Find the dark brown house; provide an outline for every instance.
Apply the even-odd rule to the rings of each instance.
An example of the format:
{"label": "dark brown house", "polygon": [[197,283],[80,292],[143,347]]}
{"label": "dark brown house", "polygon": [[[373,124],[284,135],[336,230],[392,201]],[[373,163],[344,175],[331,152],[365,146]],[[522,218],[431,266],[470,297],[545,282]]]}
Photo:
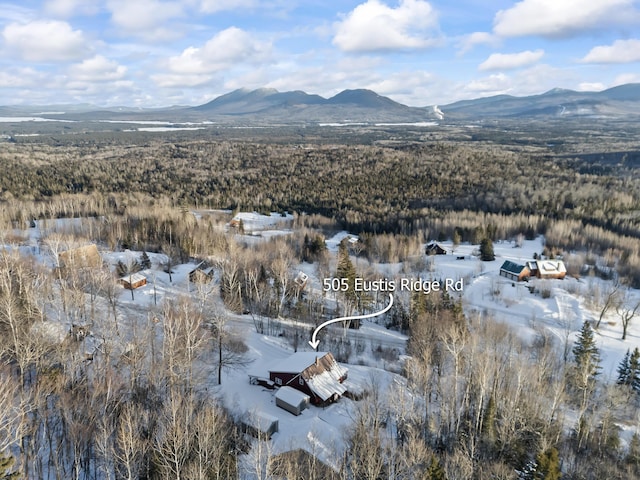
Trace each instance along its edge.
{"label": "dark brown house", "polygon": [[446,250],[436,243],[432,242],[426,246],[425,251],[426,255],[444,255],[447,253]]}
{"label": "dark brown house", "polygon": [[331,353],[323,352],[298,352],[272,366],[269,371],[269,378],[277,386],[288,386],[307,394],[314,405],[323,405],[338,400],[347,390],[343,383],[348,374],[348,370],[338,364]]}

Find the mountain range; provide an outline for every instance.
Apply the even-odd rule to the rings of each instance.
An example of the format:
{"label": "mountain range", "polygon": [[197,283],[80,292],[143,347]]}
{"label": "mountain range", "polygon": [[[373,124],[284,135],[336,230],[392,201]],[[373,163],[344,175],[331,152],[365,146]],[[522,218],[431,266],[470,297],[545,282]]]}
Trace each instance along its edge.
{"label": "mountain range", "polygon": [[36,115],[53,120],[165,121],[169,122],[208,121],[215,123],[250,124],[377,123],[385,122],[402,123],[438,121],[474,121],[494,119],[597,118],[627,118],[640,115],[640,84],[626,84],[598,92],[581,92],[563,89],[554,89],[542,94],[522,97],[500,95],[456,102],[448,105],[417,107],[406,106],[367,89],[345,90],[330,98],[299,91],[280,92],[274,89],[264,88],[255,90],[241,89],[222,95],[205,104],[197,106],[180,106],[158,109],[146,109],[123,107],[100,108],[89,105],[64,105],[24,107],[20,106],[0,107],[0,116],[15,116]]}

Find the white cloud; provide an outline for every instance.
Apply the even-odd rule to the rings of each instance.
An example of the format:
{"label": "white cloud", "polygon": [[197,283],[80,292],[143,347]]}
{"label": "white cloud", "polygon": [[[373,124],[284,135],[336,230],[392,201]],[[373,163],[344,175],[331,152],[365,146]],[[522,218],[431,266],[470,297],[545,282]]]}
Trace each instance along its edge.
{"label": "white cloud", "polygon": [[492,34],[487,32],[474,32],[464,37],[459,43],[460,49],[460,54],[464,54],[472,49],[477,45],[486,45],[497,46],[499,43],[499,38]]}
{"label": "white cloud", "polygon": [[540,49],[533,51],[529,50],[517,53],[509,54],[494,53],[489,56],[489,58],[479,65],[478,69],[482,71],[491,70],[506,70],[519,68],[531,65],[539,61],[544,55],[544,51]]}
{"label": "white cloud", "polygon": [[214,13],[222,11],[246,9],[256,7],[258,2],[255,0],[202,0],[200,5],[201,11],[208,13]]}
{"label": "white cloud", "polygon": [[44,79],[41,73],[31,68],[9,68],[0,71],[0,88],[34,88],[41,84]]}
{"label": "white cloud", "polygon": [[429,3],[422,0],[400,0],[399,5],[395,8],[390,7],[378,0],[370,0],[359,5],[340,22],[336,23],[336,33],[333,40],[334,44],[344,51],[357,52],[388,50],[416,49],[428,47],[436,43],[431,35],[436,26],[436,15]]}
{"label": "white cloud", "polygon": [[630,39],[626,40],[616,40],[612,45],[606,46],[596,46],[580,61],[584,63],[630,63],[640,61],[640,40],[636,39]]}
{"label": "white cloud", "polygon": [[95,14],[99,10],[97,2],[94,0],[49,0],[45,2],[44,7],[45,12],[57,17],[67,18],[76,15],[83,14]]}
{"label": "white cloud", "polygon": [[577,91],[590,92],[597,91],[601,91],[605,89],[606,89],[606,87],[603,83],[599,82],[582,82],[577,86]]}
{"label": "white cloud", "polygon": [[215,72],[242,62],[257,62],[267,57],[271,45],[262,45],[248,33],[236,27],[231,27],[220,32],[213,37],[202,47],[190,47],[184,50],[181,55],[169,58],[169,67],[172,72],[182,74],[198,74]]}
{"label": "white cloud", "polygon": [[498,11],[494,19],[494,34],[505,37],[512,37],[532,35],[538,35],[550,37],[560,37],[572,35],[586,30],[604,28],[616,24],[625,24],[636,15],[633,9],[634,0],[522,0],[509,9]]}
{"label": "white cloud", "polygon": [[466,85],[465,90],[474,95],[487,96],[507,93],[511,89],[512,85],[511,78],[502,73],[498,73],[486,77],[473,80]]}
{"label": "white cloud", "polygon": [[112,22],[126,33],[142,37],[158,38],[164,35],[171,35],[171,30],[163,27],[169,20],[180,17],[184,14],[182,4],[174,1],[164,2],[157,0],[108,0],[107,6],[111,13],[112,17]]}
{"label": "white cloud", "polygon": [[87,43],[82,31],[72,29],[68,23],[60,21],[53,21],[39,20],[23,24],[11,23],[5,27],[2,34],[6,47],[15,52],[22,58],[29,61],[48,63],[80,59],[88,53]]}
{"label": "white cloud", "polygon": [[216,76],[222,72],[231,75],[242,75],[248,64],[253,71],[262,64],[270,61],[271,55],[271,44],[260,42],[245,31],[235,27],[230,27],[218,33],[201,47],[188,47],[179,55],[171,57],[165,62],[166,71],[157,73],[151,76],[158,86],[166,88],[195,87],[211,83]]}
{"label": "white cloud", "polygon": [[640,83],[640,73],[625,73],[617,76],[614,80],[612,86],[622,85],[632,83]]}
{"label": "white cloud", "polygon": [[126,76],[127,67],[120,65],[116,62],[108,59],[101,55],[97,55],[89,59],[84,60],[82,63],[74,65],[69,68],[69,73],[73,80],[91,82],[111,82],[122,79]]}

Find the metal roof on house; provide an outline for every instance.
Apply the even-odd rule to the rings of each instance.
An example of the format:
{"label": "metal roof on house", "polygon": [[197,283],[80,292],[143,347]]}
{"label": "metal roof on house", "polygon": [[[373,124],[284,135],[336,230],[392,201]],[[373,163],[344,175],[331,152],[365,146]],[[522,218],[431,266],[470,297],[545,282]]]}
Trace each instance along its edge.
{"label": "metal roof on house", "polygon": [[281,373],[300,374],[314,394],[326,401],[335,394],[342,395],[347,391],[345,386],[339,381],[347,375],[348,371],[346,368],[339,365],[331,353],[325,352],[298,352],[274,365],[268,370],[271,372]]}
{"label": "metal roof on house", "polygon": [[518,275],[522,272],[525,267],[524,265],[520,265],[510,261],[505,261],[500,268],[501,271],[506,271],[513,274]]}

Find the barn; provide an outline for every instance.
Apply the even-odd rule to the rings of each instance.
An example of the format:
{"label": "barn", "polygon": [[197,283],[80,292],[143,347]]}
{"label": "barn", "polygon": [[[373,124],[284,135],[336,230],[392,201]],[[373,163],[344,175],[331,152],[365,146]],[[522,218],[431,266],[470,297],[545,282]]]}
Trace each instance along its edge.
{"label": "barn", "polygon": [[133,290],[141,287],[147,284],[147,280],[145,276],[139,273],[132,273],[134,274],[127,275],[119,279],[119,281],[125,289]]}
{"label": "barn", "polygon": [[530,271],[527,266],[518,264],[514,262],[509,261],[505,261],[500,268],[500,275],[514,281],[523,281],[527,279],[530,275]]}
{"label": "barn", "polygon": [[347,390],[343,383],[348,374],[348,370],[338,364],[332,354],[327,352],[298,352],[270,367],[269,372],[269,378],[278,386],[289,386],[309,396],[312,404],[319,405],[324,405],[338,400]]}
{"label": "barn", "polygon": [[310,400],[309,396],[289,386],[281,386],[275,395],[276,405],[284,409],[297,416],[301,414],[303,410],[307,408]]}

